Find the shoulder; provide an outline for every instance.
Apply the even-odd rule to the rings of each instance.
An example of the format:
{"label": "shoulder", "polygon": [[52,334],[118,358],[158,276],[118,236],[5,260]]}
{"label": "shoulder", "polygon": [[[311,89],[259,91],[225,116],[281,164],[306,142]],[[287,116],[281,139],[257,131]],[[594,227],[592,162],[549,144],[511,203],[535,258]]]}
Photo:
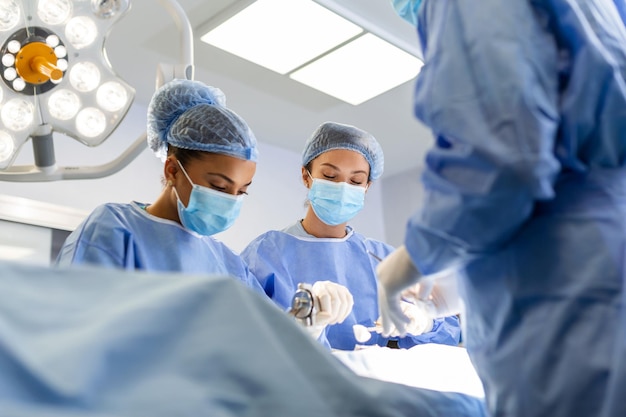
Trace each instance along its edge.
{"label": "shoulder", "polygon": [[249,243],[246,247],[243,252],[251,250],[256,250],[262,247],[269,246],[273,246],[280,240],[289,235],[287,233],[280,231],[273,230],[264,233],[258,236]]}
{"label": "shoulder", "polygon": [[127,214],[135,210],[131,204],[115,203],[106,203],[100,205],[94,209],[92,213],[87,217],[91,219],[101,217],[119,217]]}
{"label": "shoulder", "polygon": [[391,245],[382,241],[375,239],[367,237],[359,233],[354,232],[353,238],[361,241],[369,250],[382,257],[383,257],[392,252],[395,248]]}
{"label": "shoulder", "polygon": [[203,236],[202,239],[204,243],[215,251],[219,252],[224,259],[240,259],[240,255],[239,255],[231,248],[224,243],[218,240],[212,236]]}
{"label": "shoulder", "polygon": [[85,231],[104,228],[127,228],[129,223],[128,219],[133,216],[134,208],[129,204],[111,203],[107,203],[99,206],[94,209],[81,224],[78,229]]}

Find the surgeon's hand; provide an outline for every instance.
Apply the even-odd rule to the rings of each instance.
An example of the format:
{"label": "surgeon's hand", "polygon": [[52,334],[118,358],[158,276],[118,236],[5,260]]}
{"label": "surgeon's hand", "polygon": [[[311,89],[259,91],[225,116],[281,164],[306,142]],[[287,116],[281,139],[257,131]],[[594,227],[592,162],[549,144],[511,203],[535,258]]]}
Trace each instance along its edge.
{"label": "surgeon's hand", "polygon": [[463,309],[463,303],[458,290],[458,274],[456,269],[450,269],[431,276],[424,277],[419,283],[409,287],[402,291],[401,298],[417,303],[421,303],[431,318],[440,318],[455,315],[461,313]]}
{"label": "surgeon's hand", "polygon": [[[409,321],[405,328],[406,333],[412,335],[420,335],[431,331],[434,325],[434,321],[425,304],[420,301],[414,303],[405,301],[401,301],[400,306],[403,313],[409,320]],[[396,337],[404,335],[392,324],[388,337]],[[378,322],[382,322],[382,318],[379,318]]]}
{"label": "surgeon's hand", "polygon": [[329,281],[318,281],[313,284],[312,292],[316,300],[317,312],[314,321],[316,324],[329,325],[340,323],[344,321],[351,311],[354,303],[352,294],[345,286]]}
{"label": "surgeon's hand", "polygon": [[349,290],[344,286],[330,281],[318,281],[313,284],[311,292],[315,298],[316,313],[313,320],[313,325],[307,329],[312,336],[317,339],[326,326],[343,322],[350,313],[354,305],[353,297]]}
{"label": "surgeon's hand", "polygon": [[404,244],[394,251],[379,263],[376,269],[378,281],[378,298],[383,330],[383,336],[389,337],[393,331],[402,336],[406,333],[407,327],[412,320],[403,313],[401,302],[401,294],[404,289],[418,282],[422,275],[413,263]]}

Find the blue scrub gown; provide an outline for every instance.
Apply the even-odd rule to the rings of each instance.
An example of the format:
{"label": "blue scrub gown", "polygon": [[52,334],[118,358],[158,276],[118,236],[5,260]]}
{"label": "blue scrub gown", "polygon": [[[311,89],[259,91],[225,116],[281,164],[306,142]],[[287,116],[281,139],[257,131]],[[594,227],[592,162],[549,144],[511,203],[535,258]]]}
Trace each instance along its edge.
{"label": "blue scrub gown", "polygon": [[256,293],[228,276],[183,276],[177,273],[151,273],[78,266],[70,268],[48,268],[0,262],[0,415],[14,417],[187,417],[264,417],[268,416],[337,417],[437,417],[441,416],[486,417],[483,399],[459,393],[420,389],[358,376],[314,340],[263,294]]}
{"label": "blue scrub gown", "polygon": [[261,287],[237,254],[225,245],[212,237],[200,235],[185,228],[176,222],[150,215],[143,204],[133,202],[129,204],[108,203],[96,208],[66,240],[57,258],[57,265],[63,266],[70,265],[90,264],[108,268],[120,268],[128,270],[141,270],[153,272],[176,272],[190,274],[210,274],[231,275],[257,291],[262,292]]}
{"label": "blue scrub gown", "polygon": [[[280,306],[286,309],[290,307],[293,295],[299,282],[314,284],[317,281],[329,280],[346,286],[354,297],[354,308],[344,322],[326,327],[326,338],[331,348],[342,350],[353,350],[357,342],[354,335],[353,324],[360,324],[368,327],[373,326],[379,315],[375,269],[378,262],[368,251],[373,253],[380,258],[387,256],[393,249],[390,245],[365,237],[349,228],[347,236],[339,239],[298,236],[284,231],[270,231],[256,238],[240,254],[267,294]],[[363,344],[386,346],[391,339],[396,340],[398,347],[405,348],[424,343],[438,343],[452,345],[458,345],[460,337],[460,328],[457,316],[435,320],[432,331],[419,335],[409,335],[403,338],[386,338],[374,331],[370,340]],[[285,230],[301,229],[301,234],[306,234],[299,223]]]}
{"label": "blue scrub gown", "polygon": [[623,0],[466,1],[424,0],[419,10],[417,26],[425,63],[416,83],[414,114],[432,130],[437,141],[427,155],[423,181],[427,194],[422,208],[409,222],[405,243],[416,265],[426,275],[460,262],[466,265],[461,287],[467,310],[467,332],[463,339],[485,387],[487,403],[493,416],[575,416],[625,416],[626,316],[623,312],[623,287],[626,274],[626,35]]}

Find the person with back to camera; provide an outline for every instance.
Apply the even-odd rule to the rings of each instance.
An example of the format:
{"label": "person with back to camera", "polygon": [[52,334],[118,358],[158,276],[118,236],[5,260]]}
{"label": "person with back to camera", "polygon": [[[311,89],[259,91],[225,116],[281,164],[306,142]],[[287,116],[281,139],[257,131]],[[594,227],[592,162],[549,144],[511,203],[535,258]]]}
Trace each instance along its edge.
{"label": "person with back to camera", "polygon": [[534,1],[485,0],[478,2],[439,0],[393,0],[397,12],[416,27],[425,64],[417,78],[414,100],[415,115],[432,130],[436,140],[428,154],[422,179],[426,191],[424,205],[409,221],[404,245],[383,261],[378,268],[383,325],[403,329],[407,320],[398,305],[405,287],[427,284],[433,292],[422,291],[422,300],[433,308],[434,315],[447,312],[458,301],[454,286],[428,276],[453,267],[461,271],[458,288],[465,305],[467,327],[463,340],[485,388],[489,412],[495,417],[549,416],[554,417],[589,416],[616,417],[626,415],[626,318],[624,284],[626,277],[626,17],[626,3],[622,0],[556,0]]}

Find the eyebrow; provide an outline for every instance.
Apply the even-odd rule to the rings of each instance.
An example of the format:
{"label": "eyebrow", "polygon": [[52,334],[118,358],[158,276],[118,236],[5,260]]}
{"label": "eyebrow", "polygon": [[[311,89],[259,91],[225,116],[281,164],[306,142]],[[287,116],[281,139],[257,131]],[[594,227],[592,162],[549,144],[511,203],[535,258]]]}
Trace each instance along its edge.
{"label": "eyebrow", "polygon": [[[223,179],[230,184],[234,184],[234,181],[230,178],[223,174],[219,173],[217,173],[207,172],[206,175],[219,177]],[[249,183],[242,185],[246,187],[250,185],[251,185],[252,181],[249,182]]]}
{"label": "eyebrow", "polygon": [[[332,168],[338,171],[340,171],[340,169],[336,166],[330,163],[325,162],[320,164],[322,166],[327,166]],[[356,171],[352,171],[351,174],[357,174],[362,173],[366,175],[368,175],[368,173],[366,171],[362,170],[358,170]]]}

